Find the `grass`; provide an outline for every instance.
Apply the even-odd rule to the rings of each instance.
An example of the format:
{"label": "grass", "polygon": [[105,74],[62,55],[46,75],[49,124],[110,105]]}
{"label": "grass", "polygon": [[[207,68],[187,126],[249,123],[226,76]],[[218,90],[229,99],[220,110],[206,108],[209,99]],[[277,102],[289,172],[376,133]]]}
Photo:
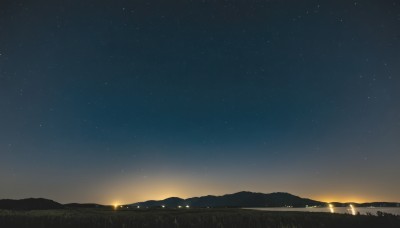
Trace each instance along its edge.
{"label": "grass", "polygon": [[281,212],[261,211],[238,209],[183,209],[179,210],[165,209],[133,210],[125,210],[117,211],[101,209],[67,209],[63,210],[10,211],[6,210],[0,210],[0,228],[98,228],[140,228],[144,227],[153,228],[153,227],[168,228],[192,227],[197,228],[203,227],[212,228],[244,228],[248,227],[253,228],[263,228],[267,227],[276,228],[305,228],[322,227],[326,228],[335,227],[390,227],[400,227],[400,217],[386,214],[379,216],[356,215],[321,213],[295,212]]}

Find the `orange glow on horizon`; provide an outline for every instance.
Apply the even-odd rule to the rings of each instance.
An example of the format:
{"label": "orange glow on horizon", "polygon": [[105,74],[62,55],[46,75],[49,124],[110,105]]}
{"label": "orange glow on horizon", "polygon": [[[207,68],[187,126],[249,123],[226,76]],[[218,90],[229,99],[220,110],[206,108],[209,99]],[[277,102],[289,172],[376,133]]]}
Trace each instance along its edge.
{"label": "orange glow on horizon", "polygon": [[312,199],[324,202],[330,203],[334,202],[347,203],[351,202],[354,203],[361,203],[372,202],[383,201],[381,200],[372,200],[370,199],[368,200],[364,198],[360,197],[355,197],[338,196],[334,197],[320,197],[310,198]]}
{"label": "orange glow on horizon", "polygon": [[117,210],[119,206],[120,207],[122,204],[118,201],[112,201],[114,202],[110,204],[112,205],[114,210]]}

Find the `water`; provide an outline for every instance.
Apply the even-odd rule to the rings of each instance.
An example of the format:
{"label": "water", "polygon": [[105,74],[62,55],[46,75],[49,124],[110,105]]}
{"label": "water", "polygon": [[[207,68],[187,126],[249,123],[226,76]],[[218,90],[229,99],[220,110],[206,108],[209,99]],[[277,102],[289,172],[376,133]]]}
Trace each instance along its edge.
{"label": "water", "polygon": [[359,207],[361,208],[354,207],[353,209],[349,207],[336,207],[328,208],[330,207],[312,208],[290,208],[281,207],[277,208],[245,208],[248,209],[260,210],[273,211],[290,211],[311,212],[317,212],[338,213],[358,214],[356,213],[364,214],[370,213],[373,215],[377,215],[377,211],[398,215],[400,215],[400,207],[376,207],[372,208],[366,207]]}

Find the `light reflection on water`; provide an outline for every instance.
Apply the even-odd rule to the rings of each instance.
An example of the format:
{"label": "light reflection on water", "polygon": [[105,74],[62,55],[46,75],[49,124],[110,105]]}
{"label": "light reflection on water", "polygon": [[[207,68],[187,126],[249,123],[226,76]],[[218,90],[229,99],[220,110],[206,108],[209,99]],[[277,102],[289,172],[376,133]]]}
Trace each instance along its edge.
{"label": "light reflection on water", "polygon": [[343,214],[345,213],[354,215],[358,213],[363,214],[371,213],[373,215],[377,215],[377,211],[398,215],[400,215],[400,207],[377,207],[373,208],[363,207],[332,207],[310,208],[312,207],[306,208],[290,208],[281,207],[277,208],[245,208],[248,209],[262,210],[271,211],[290,211],[311,212],[320,212],[335,213],[339,213]]}

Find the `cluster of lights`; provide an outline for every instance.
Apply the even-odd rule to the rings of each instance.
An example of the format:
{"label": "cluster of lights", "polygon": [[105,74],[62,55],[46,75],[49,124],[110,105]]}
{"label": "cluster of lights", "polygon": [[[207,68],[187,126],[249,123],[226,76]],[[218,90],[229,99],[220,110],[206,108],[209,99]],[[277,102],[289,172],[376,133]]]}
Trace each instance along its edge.
{"label": "cluster of lights", "polygon": [[[349,209],[346,209],[351,212],[352,215],[356,215],[356,211],[354,206],[351,204],[349,205]],[[335,213],[334,206],[333,204],[329,204],[328,207],[331,213]]]}
{"label": "cluster of lights", "polygon": [[[114,210],[116,210],[120,208],[122,209],[125,207],[122,205],[114,204],[113,206]],[[127,205],[126,208],[129,208]]]}
{"label": "cluster of lights", "polygon": [[[114,204],[113,206],[114,210],[117,210],[119,208],[123,208],[125,207],[117,204]],[[184,208],[182,207],[186,208],[190,208],[190,207],[189,205],[183,206],[179,205],[178,208]],[[140,206],[138,205],[135,207],[138,209],[140,209]],[[166,207],[165,205],[161,205],[162,208],[166,208]]]}

